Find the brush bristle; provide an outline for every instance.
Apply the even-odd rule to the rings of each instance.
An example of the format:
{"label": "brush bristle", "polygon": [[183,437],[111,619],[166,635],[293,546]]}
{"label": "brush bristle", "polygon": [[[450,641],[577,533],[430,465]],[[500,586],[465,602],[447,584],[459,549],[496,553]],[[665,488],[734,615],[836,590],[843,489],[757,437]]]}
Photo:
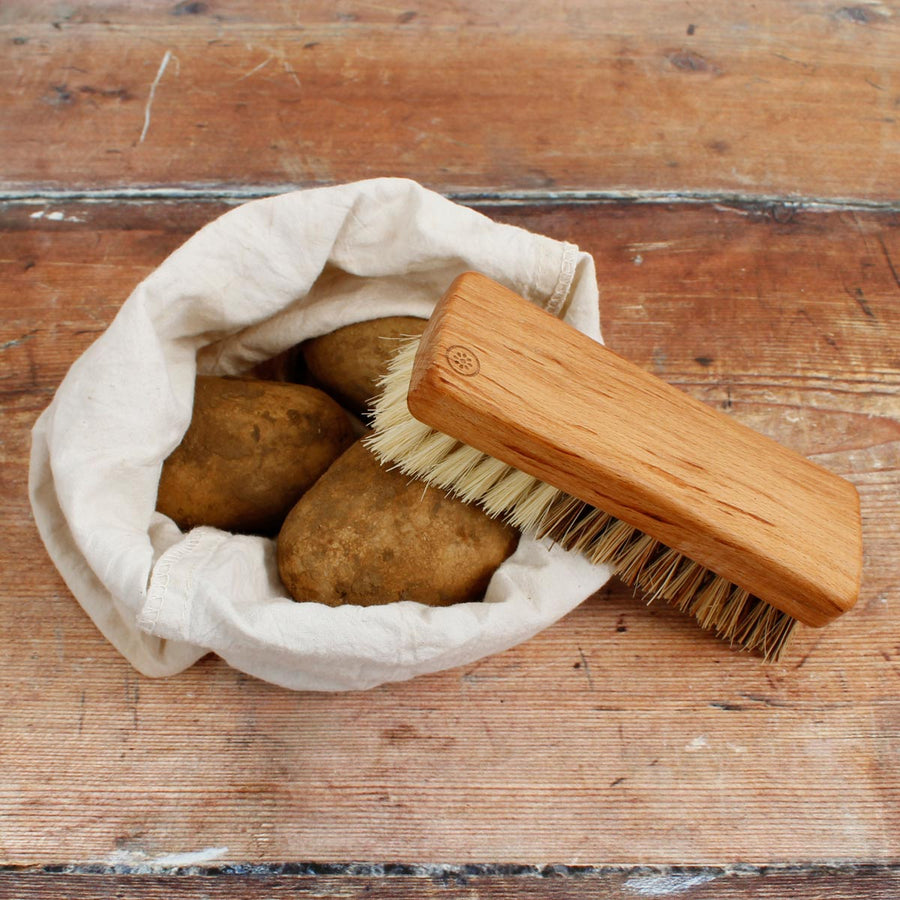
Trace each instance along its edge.
{"label": "brush bristle", "polygon": [[405,341],[390,362],[371,412],[373,431],[364,441],[380,461],[466,501],[478,503],[492,517],[502,517],[522,533],[548,538],[564,548],[582,553],[594,564],[608,564],[624,582],[643,592],[648,603],[660,599],[693,616],[701,626],[734,645],[761,652],[767,659],[778,660],[797,624],[795,619],[628,524],[529,475],[416,421],[408,411],[406,397],[419,337]]}

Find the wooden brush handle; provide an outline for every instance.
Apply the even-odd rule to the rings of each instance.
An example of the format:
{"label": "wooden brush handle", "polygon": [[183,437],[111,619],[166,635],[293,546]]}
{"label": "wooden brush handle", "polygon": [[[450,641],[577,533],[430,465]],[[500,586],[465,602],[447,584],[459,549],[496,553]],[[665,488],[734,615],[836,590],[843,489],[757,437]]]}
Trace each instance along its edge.
{"label": "wooden brush handle", "polygon": [[677,390],[483,275],[468,273],[457,278],[435,310],[422,337],[411,380],[408,403],[411,414],[424,423],[607,512],[636,527],[808,625],[822,625],[854,606],[858,594],[861,566],[861,530],[858,493],[850,483],[727,416]]}

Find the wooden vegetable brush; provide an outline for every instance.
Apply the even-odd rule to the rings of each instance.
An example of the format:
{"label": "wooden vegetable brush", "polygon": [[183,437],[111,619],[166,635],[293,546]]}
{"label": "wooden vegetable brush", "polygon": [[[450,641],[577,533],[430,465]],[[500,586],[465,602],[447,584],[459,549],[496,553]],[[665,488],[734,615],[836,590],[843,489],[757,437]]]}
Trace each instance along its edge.
{"label": "wooden vegetable brush", "polygon": [[403,346],[393,359],[373,409],[373,432],[367,443],[380,460],[506,518],[521,531],[546,537],[611,568],[650,599],[663,599],[694,615],[701,625],[733,643],[777,659],[797,622],[821,627],[852,607],[858,595],[861,566],[861,526],[857,491],[849,482],[656,378],[565,323],[484,276],[469,272],[457,278],[435,309],[423,335]]}

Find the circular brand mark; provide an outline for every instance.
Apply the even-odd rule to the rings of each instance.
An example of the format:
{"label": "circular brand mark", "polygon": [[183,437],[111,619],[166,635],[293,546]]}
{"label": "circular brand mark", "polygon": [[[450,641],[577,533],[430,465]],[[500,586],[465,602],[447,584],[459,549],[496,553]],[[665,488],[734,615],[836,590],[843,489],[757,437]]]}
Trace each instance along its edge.
{"label": "circular brand mark", "polygon": [[446,353],[448,361],[451,367],[458,373],[465,376],[472,376],[477,374],[480,370],[480,364],[476,355],[467,347],[460,345],[453,345],[447,349]]}

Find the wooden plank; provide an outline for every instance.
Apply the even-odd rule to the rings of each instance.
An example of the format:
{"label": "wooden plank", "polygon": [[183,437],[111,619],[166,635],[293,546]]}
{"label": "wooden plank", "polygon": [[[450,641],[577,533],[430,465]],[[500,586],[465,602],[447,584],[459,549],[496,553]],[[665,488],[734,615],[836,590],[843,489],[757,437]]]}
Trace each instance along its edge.
{"label": "wooden plank", "polygon": [[365,897],[371,900],[397,900],[450,897],[460,900],[527,898],[578,900],[629,900],[646,895],[661,900],[781,900],[787,896],[795,900],[860,900],[892,900],[900,889],[900,874],[894,869],[877,867],[849,869],[737,870],[562,870],[558,867],[521,871],[513,867],[498,867],[498,871],[462,866],[431,866],[411,867],[387,866],[347,868],[347,872],[329,871],[329,867],[298,867],[304,874],[268,875],[264,866],[235,866],[240,874],[224,872],[196,875],[168,875],[16,873],[0,874],[0,888],[7,886],[11,896],[27,900],[64,896],[73,900],[104,900],[112,896],[126,896],[135,900],[168,900],[172,898],[230,898],[237,895],[248,900],[301,896],[308,899]]}
{"label": "wooden plank", "polygon": [[900,323],[894,260],[900,253],[900,232],[895,214],[799,213],[787,222],[745,208],[644,206],[508,207],[490,211],[510,222],[576,241],[598,259],[606,339],[614,349],[849,477],[862,493],[866,552],[863,597],[857,609],[822,631],[805,630],[783,664],[771,666],[732,652],[669,608],[645,608],[622,587],[606,591],[530,642],[476,665],[358,694],[293,694],[248,678],[210,657],[179,677],[153,681],[137,676],[95,632],[49,563],[33,527],[25,494],[28,430],[71,362],[108,323],[132,286],[193,230],[223,208],[209,204],[5,204],[0,261],[0,380],[4,425],[0,456],[0,623],[4,636],[0,717],[0,863],[136,865],[188,852],[218,863],[371,860],[640,865],[821,862],[892,863],[900,857],[900,649],[897,645],[898,338]]}
{"label": "wooden plank", "polygon": [[900,11],[895,2],[846,6],[821,0],[802,5],[766,0],[746,9],[720,0],[697,9],[660,4],[570,2],[442,4],[434,0],[395,6],[353,0],[340,4],[186,3],[112,0],[65,4],[8,0],[0,14],[0,92],[4,97],[0,190],[126,188],[145,185],[186,187],[323,184],[385,174],[409,176],[442,190],[772,195],[896,202],[900,171],[897,88],[900,59]]}

